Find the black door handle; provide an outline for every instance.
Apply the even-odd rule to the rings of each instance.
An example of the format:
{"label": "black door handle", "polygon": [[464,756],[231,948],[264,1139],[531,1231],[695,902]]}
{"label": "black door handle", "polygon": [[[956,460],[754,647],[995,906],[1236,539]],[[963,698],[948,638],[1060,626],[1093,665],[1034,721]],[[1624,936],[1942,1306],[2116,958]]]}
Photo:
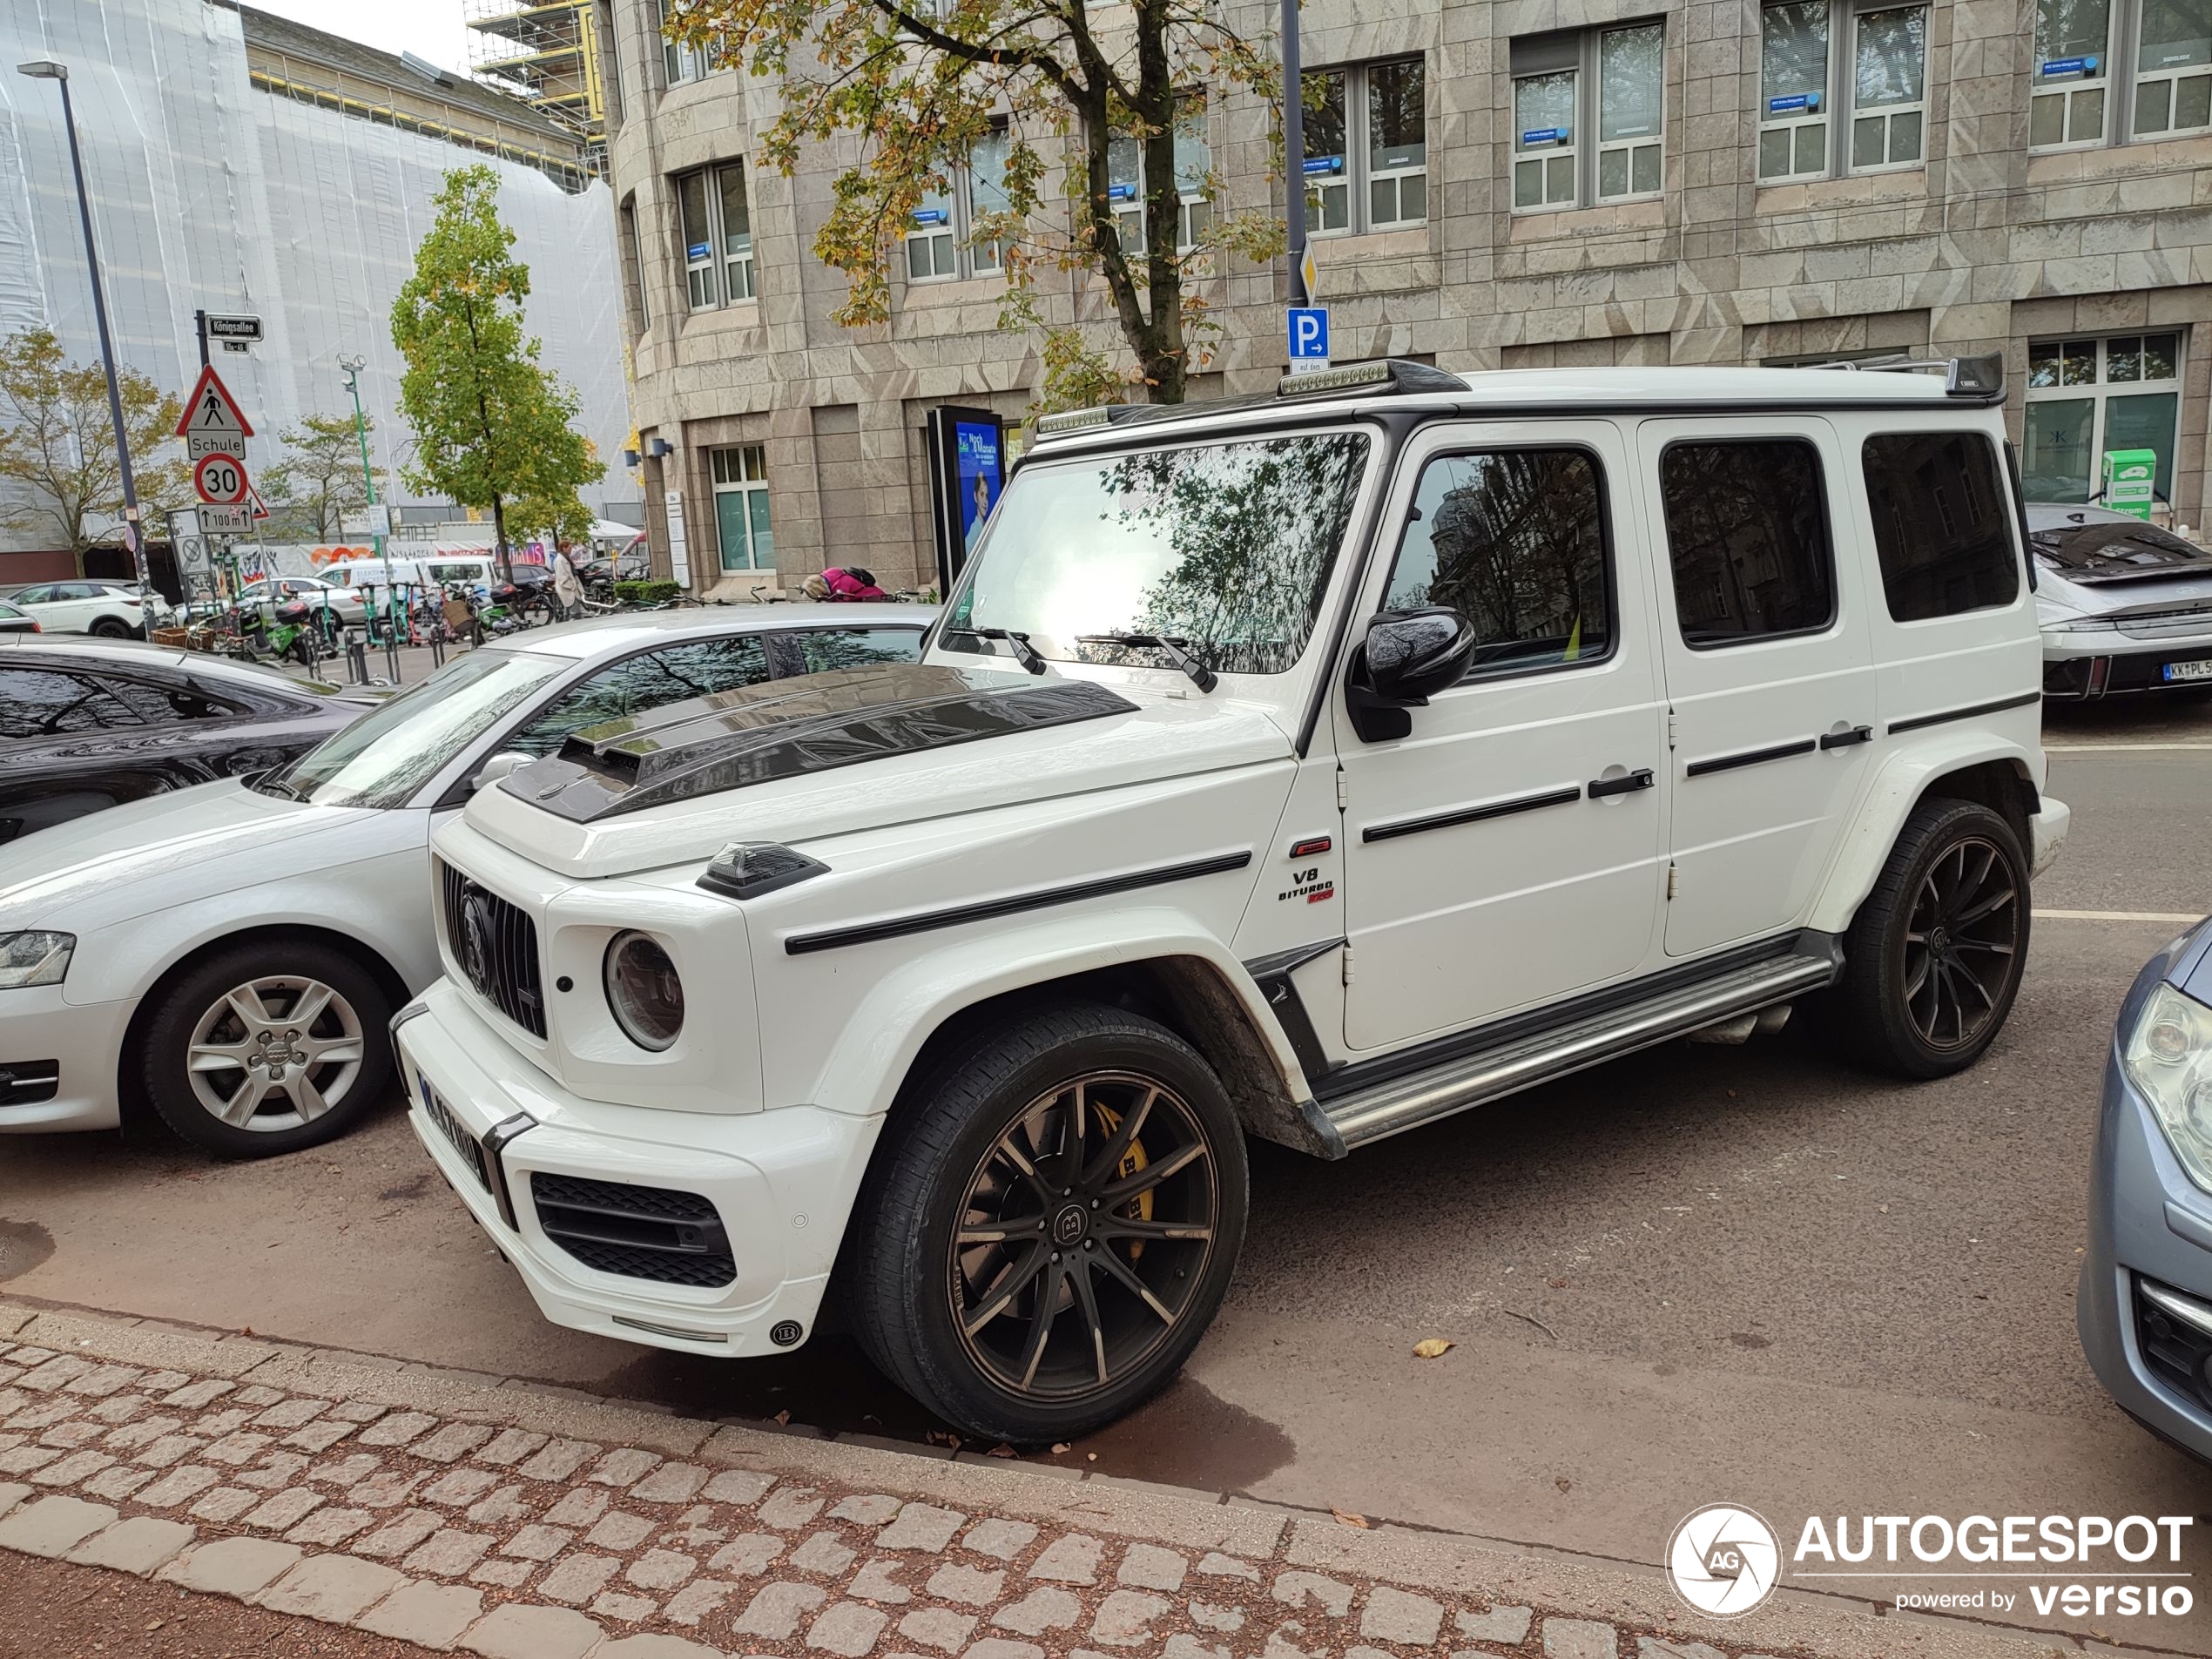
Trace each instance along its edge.
{"label": "black door handle", "polygon": [[1823,752],[1871,742],[1872,738],[1872,729],[1867,725],[1858,725],[1846,732],[1824,734],[1818,740],[1819,747]]}
{"label": "black door handle", "polygon": [[1654,786],[1655,774],[1651,768],[1638,769],[1619,779],[1592,780],[1588,786],[1588,793],[1591,799],[1595,799],[1628,793]]}

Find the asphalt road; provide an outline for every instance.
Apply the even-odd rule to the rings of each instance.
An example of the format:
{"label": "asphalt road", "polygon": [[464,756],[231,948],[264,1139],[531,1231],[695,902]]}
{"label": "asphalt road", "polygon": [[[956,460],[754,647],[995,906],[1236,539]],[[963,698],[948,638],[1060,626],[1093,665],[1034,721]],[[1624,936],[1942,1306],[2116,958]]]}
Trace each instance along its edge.
{"label": "asphalt road", "polygon": [[[2100,1070],[2118,999],[2144,958],[2179,927],[2168,921],[2067,919],[2040,916],[2021,1001],[1983,1064],[1946,1082],[1909,1087],[1853,1073],[1792,1034],[1736,1049],[1676,1045],[1320,1165],[1265,1146],[1255,1150],[1252,1226],[1227,1310],[1183,1379],[1157,1403],[1062,1457],[1096,1469],[1649,1563],[1687,1510],[1723,1499],[1758,1508],[1791,1539],[1809,1514],[2212,1514],[2212,1475],[2146,1435],[2105,1401],[2078,1352],[2073,1305]],[[580,1337],[543,1325],[509,1273],[443,1190],[395,1111],[326,1153],[256,1166],[215,1166],[149,1137],[68,1136],[0,1143],[0,1287],[40,1298],[548,1381],[699,1409],[917,1437],[931,1425],[834,1337],[783,1360],[720,1365]],[[2054,715],[2052,792],[2074,807],[2074,840],[2036,894],[2038,910],[2165,914],[2212,910],[2212,707],[2195,704]],[[2113,1639],[2212,1654],[2212,1613],[2180,1621],[2109,1621]],[[2188,1564],[2212,1591],[2212,1518],[2200,1523]],[[1410,1352],[1428,1335],[1458,1345],[1433,1361]]]}

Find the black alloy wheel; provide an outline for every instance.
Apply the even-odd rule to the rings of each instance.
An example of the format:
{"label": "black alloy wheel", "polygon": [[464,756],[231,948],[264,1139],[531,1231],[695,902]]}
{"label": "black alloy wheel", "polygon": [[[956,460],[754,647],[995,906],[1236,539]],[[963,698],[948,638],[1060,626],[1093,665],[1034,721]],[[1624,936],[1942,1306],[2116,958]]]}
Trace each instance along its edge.
{"label": "black alloy wheel", "polygon": [[1211,1146],[1190,1107],[1160,1082],[1126,1072],[1096,1072],[1076,1077],[1032,1101],[984,1154],[969,1181],[949,1254],[947,1290],[963,1343],[976,1367],[1009,1393],[1040,1399],[1081,1398],[1141,1367],[1184,1318],[1213,1249],[1220,1201]]}
{"label": "black alloy wheel", "polygon": [[1033,1445],[1069,1439],[1116,1420],[1164,1386],[1199,1341],[1225,1294],[1245,1223],[1247,1176],[1242,1129],[1216,1074],[1182,1036],[1146,1015],[1091,1003],[1050,1005],[947,1045],[934,1065],[910,1079],[883,1130],[849,1232],[840,1278],[856,1333],[879,1367],[949,1425],[984,1440]]}
{"label": "black alloy wheel", "polygon": [[1949,1075],[1971,1064],[1996,1039],[2017,996],[2030,939],[2031,902],[2028,863],[2020,834],[2006,818],[1979,803],[1933,798],[1916,806],[1845,937],[1845,970],[1835,1000],[1845,1052],[1891,1071],[1922,1080]]}
{"label": "black alloy wheel", "polygon": [[1905,1001],[1908,1016],[1925,1042],[1932,1049],[1952,1049],[1973,1042],[1998,1013],[2018,952],[2026,890],[2016,881],[2004,851],[1986,836],[1961,836],[1925,871],[1913,901],[1905,940]]}

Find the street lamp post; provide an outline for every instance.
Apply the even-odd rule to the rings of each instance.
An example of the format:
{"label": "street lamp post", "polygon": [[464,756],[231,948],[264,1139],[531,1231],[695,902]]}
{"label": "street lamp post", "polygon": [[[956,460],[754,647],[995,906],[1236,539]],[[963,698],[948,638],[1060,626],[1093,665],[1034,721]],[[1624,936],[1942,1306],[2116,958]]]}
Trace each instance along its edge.
{"label": "street lamp post", "polygon": [[[337,359],[354,402],[367,504],[372,508],[377,504],[358,380],[359,374],[365,367],[365,358],[359,355],[341,355]],[[390,570],[385,536],[371,530],[377,556],[383,563],[387,590],[390,588]]]}
{"label": "street lamp post", "polygon": [[74,120],[67,65],[54,60],[36,60],[17,65],[18,72],[30,78],[55,80],[59,85],[86,252],[95,314],[118,455],[125,524],[125,538],[132,554],[140,597],[142,617],[151,598],[150,569],[136,495],[114,354],[78,136]]}

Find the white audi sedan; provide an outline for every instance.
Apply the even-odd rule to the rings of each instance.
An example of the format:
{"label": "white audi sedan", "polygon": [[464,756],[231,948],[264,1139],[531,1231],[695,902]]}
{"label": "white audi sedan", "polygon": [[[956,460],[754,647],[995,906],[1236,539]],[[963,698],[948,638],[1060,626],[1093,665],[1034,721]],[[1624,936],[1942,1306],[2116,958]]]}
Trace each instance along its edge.
{"label": "white audi sedan", "polygon": [[295,1150],[341,1135],[385,1096],[391,1072],[390,1014],[438,976],[428,841],[477,787],[559,747],[570,733],[675,702],[826,670],[915,659],[934,609],[887,603],[624,613],[525,633],[465,655],[282,768],[123,805],[71,829],[0,846],[0,1132],[111,1129],[143,1104],[187,1140],[220,1157],[251,1157]]}

